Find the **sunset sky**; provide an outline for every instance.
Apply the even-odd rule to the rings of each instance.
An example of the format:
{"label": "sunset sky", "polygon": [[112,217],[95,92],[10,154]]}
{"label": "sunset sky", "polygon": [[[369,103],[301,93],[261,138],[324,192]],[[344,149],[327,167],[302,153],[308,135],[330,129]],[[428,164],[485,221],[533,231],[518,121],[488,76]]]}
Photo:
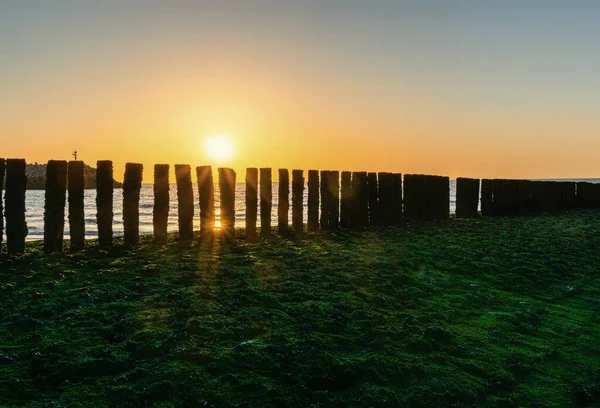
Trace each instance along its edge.
{"label": "sunset sky", "polygon": [[[153,163],[229,166],[238,171],[238,181],[243,181],[245,167],[388,171],[456,176],[521,178],[600,177],[600,1],[356,1],[350,0],[288,1],[221,1],[1,0],[0,9],[0,157],[24,157],[29,162],[71,158],[71,150],[78,149],[80,158],[93,166],[98,159],[114,160],[116,178],[121,178],[126,160],[144,163],[146,183],[151,181]],[[235,147],[234,158],[220,163],[207,156],[204,139],[217,135],[228,137]]]}

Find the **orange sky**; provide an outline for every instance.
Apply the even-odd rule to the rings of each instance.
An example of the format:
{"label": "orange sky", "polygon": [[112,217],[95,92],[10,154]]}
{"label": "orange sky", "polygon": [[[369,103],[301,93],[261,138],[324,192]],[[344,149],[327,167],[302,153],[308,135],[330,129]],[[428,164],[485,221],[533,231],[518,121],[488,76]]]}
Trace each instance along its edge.
{"label": "orange sky", "polygon": [[[0,11],[0,50],[4,49],[0,109],[0,157],[25,157],[29,163],[69,158],[74,147],[89,165],[106,158],[114,161],[116,179],[121,179],[127,160],[145,164],[145,182],[151,182],[153,163],[232,166],[243,182],[245,167],[386,171],[474,177],[535,178],[600,177],[600,141],[598,55],[585,39],[598,29],[581,16],[576,19],[558,14],[541,15],[533,10],[509,9],[504,15],[492,9],[452,10],[440,2],[438,8],[356,9],[336,2],[338,9],[265,8],[261,10],[229,9],[203,13],[186,3],[172,9],[135,3],[129,10],[117,10],[118,5],[83,5],[67,8],[67,2],[57,1],[51,10],[14,6]],[[218,164],[205,155],[204,139],[213,135],[229,136],[236,147],[234,158]]]}

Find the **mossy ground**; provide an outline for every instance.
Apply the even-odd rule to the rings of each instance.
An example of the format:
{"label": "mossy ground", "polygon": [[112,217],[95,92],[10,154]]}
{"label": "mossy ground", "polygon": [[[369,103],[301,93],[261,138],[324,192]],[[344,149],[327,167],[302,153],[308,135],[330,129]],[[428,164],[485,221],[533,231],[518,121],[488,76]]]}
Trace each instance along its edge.
{"label": "mossy ground", "polygon": [[174,407],[193,406],[460,406],[598,406],[600,399],[600,212],[586,211],[559,215],[516,218],[457,220],[402,229],[272,238],[253,243],[247,241],[182,244],[172,240],[165,246],[154,246],[146,236],[138,248],[130,249],[120,245],[105,253],[94,245],[81,254],[43,255],[40,244],[32,244],[24,257],[0,260],[0,402],[6,406]]}

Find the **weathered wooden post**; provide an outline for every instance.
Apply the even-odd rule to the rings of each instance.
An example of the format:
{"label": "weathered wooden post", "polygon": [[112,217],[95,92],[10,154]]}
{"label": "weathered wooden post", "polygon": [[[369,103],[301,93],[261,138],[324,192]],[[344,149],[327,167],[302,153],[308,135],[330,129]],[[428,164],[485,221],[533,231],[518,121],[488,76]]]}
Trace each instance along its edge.
{"label": "weathered wooden post", "polygon": [[368,204],[368,208],[369,226],[378,226],[380,223],[380,215],[379,190],[377,174],[378,173],[372,172],[367,173]]}
{"label": "weathered wooden post", "polygon": [[123,213],[124,235],[124,245],[136,245],[139,241],[139,210],[140,192],[143,174],[143,165],[138,163],[126,163],[123,185]]}
{"label": "weathered wooden post", "polygon": [[62,252],[64,228],[64,221],[66,197],[67,167],[67,161],[62,161],[50,160],[47,164],[46,168],[45,191],[44,231],[44,251],[49,253],[54,252]]}
{"label": "weathered wooden post", "polygon": [[267,236],[271,234],[271,221],[272,199],[272,173],[271,168],[260,168],[260,206],[261,228],[261,236]]}
{"label": "weathered wooden post", "polygon": [[218,168],[219,178],[220,200],[220,208],[221,228],[223,235],[226,239],[230,239],[234,238],[235,232],[235,194],[236,174],[234,170],[229,168]]}
{"label": "weathered wooden post", "polygon": [[441,185],[442,201],[441,214],[442,220],[447,220],[450,216],[450,177],[442,176],[440,181]]}
{"label": "weathered wooden post", "polygon": [[96,198],[97,210],[98,243],[101,248],[106,248],[112,246],[113,229],[112,231],[113,217],[113,195],[114,191],[113,180],[113,165],[112,161],[98,161],[96,172],[96,188],[97,194]]}
{"label": "weathered wooden post", "polygon": [[328,174],[328,188],[330,200],[329,209],[329,229],[336,229],[339,227],[340,207],[340,175],[339,171],[330,171]]}
{"label": "weathered wooden post", "polygon": [[85,185],[84,172],[84,163],[81,161],[69,161],[67,173],[68,177],[67,187],[68,189],[69,218],[70,246],[70,251],[79,251],[85,249],[85,224],[84,201],[84,189]]}
{"label": "weathered wooden post", "polygon": [[154,169],[154,187],[153,228],[154,240],[158,243],[165,243],[168,238],[168,234],[167,230],[168,226],[168,218],[170,206],[169,201],[170,196],[169,193],[169,174],[170,166],[167,164],[155,164]]}
{"label": "weathered wooden post", "polygon": [[406,223],[411,223],[417,221],[418,217],[418,208],[416,207],[417,181],[417,175],[409,174],[405,174],[404,177],[403,196],[404,208],[403,218]]}
{"label": "weathered wooden post", "polygon": [[459,177],[456,181],[456,218],[465,218],[474,217],[478,215],[479,193],[479,180],[477,179]]}
{"label": "weathered wooden post", "polygon": [[214,186],[211,166],[198,166],[196,169],[199,194],[200,217],[201,235],[204,238],[211,237],[214,232],[215,221],[214,200]]}
{"label": "weathered wooden post", "polygon": [[323,231],[329,229],[329,222],[330,210],[331,202],[330,191],[328,187],[329,175],[329,171],[323,170],[320,174],[320,205],[321,203],[320,212],[320,227]]}
{"label": "weathered wooden post", "polygon": [[304,182],[303,170],[292,170],[292,224],[293,230],[297,233],[301,233],[303,230],[303,204]]}
{"label": "weathered wooden post", "polygon": [[351,211],[352,215],[352,226],[363,228],[369,226],[369,201],[367,172],[353,172],[352,179],[353,203]]}
{"label": "weathered wooden post", "polygon": [[279,169],[279,178],[278,201],[278,229],[279,233],[287,233],[289,229],[289,173],[288,169]]}
{"label": "weathered wooden post", "polygon": [[309,232],[313,232],[318,230],[319,222],[319,174],[317,170],[308,170],[308,190],[307,205],[308,209],[307,218],[307,228]]}
{"label": "weathered wooden post", "polygon": [[393,196],[392,201],[392,208],[393,214],[392,221],[394,226],[401,226],[402,224],[403,203],[402,184],[402,174],[398,173],[392,173],[392,192]]}
{"label": "weathered wooden post", "polygon": [[491,179],[482,179],[481,184],[481,210],[482,216],[492,216],[493,196],[493,183]]}
{"label": "weathered wooden post", "polygon": [[352,173],[348,171],[343,171],[341,174],[341,189],[340,196],[341,194],[340,215],[340,227],[345,228],[350,227],[352,220],[351,214],[352,204]]}
{"label": "weathered wooden post", "polygon": [[379,225],[381,226],[388,227],[393,225],[393,181],[391,173],[383,172],[378,173],[379,185]]}
{"label": "weathered wooden post", "polygon": [[193,239],[193,221],[194,215],[193,194],[191,172],[191,166],[184,164],[175,164],[175,173],[177,186],[178,208],[178,220],[179,236],[181,240],[189,240]]}
{"label": "weathered wooden post", "polygon": [[0,158],[0,255],[1,257],[4,229],[4,219],[3,200],[3,196],[4,182],[5,176],[6,162],[4,158]]}
{"label": "weathered wooden post", "polygon": [[418,205],[420,217],[419,216],[419,221],[429,221],[434,218],[435,206],[436,201],[434,196],[435,192],[435,176],[427,175],[419,175],[418,179],[421,187],[419,190],[419,194]]}
{"label": "weathered wooden post", "polygon": [[246,229],[246,236],[250,239],[256,238],[257,226],[257,219],[258,211],[257,207],[258,203],[258,168],[247,168],[245,181],[246,185],[245,195],[246,213],[245,221]]}
{"label": "weathered wooden post", "polygon": [[566,182],[566,210],[571,210],[575,208],[576,206],[576,183],[574,182]]}
{"label": "weathered wooden post", "polygon": [[26,207],[25,202],[25,198],[27,182],[26,167],[26,163],[24,159],[8,159],[6,163],[6,181],[5,206],[7,249],[9,254],[22,254],[25,250],[25,241],[28,231],[25,216]]}
{"label": "weathered wooden post", "polygon": [[25,250],[25,239],[28,233],[25,215],[26,208],[25,201],[26,188],[27,184],[26,163],[25,159],[8,159],[6,163],[6,181],[5,206],[7,249],[9,254],[22,254]]}

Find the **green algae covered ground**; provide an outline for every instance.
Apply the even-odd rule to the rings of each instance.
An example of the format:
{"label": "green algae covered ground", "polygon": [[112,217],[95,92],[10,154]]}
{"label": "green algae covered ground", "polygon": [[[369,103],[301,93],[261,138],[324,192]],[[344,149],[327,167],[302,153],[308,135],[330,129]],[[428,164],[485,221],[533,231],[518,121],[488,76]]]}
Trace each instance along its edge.
{"label": "green algae covered ground", "polygon": [[120,245],[106,253],[92,245],[85,253],[44,255],[39,244],[32,245],[24,257],[0,260],[0,406],[71,407],[297,406],[306,407],[386,406],[517,407],[600,406],[600,212],[587,211],[553,216],[467,220],[457,220],[402,229],[272,238],[262,241],[184,245],[174,240],[164,247],[153,246],[147,237],[138,248],[128,249]]}

